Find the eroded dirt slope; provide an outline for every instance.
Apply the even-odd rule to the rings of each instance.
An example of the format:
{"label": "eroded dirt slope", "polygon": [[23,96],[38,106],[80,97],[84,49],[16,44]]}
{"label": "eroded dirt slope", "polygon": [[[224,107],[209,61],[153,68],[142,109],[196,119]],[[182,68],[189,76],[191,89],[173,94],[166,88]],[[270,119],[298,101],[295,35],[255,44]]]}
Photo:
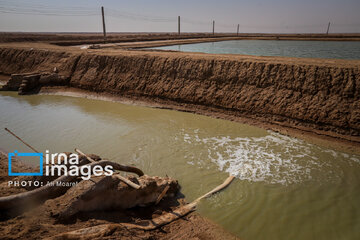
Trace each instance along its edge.
{"label": "eroded dirt slope", "polygon": [[69,86],[92,91],[109,93],[130,98],[142,97],[156,101],[171,101],[192,108],[199,106],[210,109],[227,111],[227,113],[285,126],[305,129],[309,131],[319,131],[323,134],[327,134],[360,142],[360,76],[359,61],[329,60],[325,62],[310,60],[301,60],[282,58],[246,58],[200,54],[164,53],[139,52],[131,53],[124,51],[114,54],[110,52],[92,53],[67,52],[46,50],[29,50],[2,48],[0,52],[0,72],[4,74],[39,71],[48,71],[56,66],[62,74],[69,77]]}

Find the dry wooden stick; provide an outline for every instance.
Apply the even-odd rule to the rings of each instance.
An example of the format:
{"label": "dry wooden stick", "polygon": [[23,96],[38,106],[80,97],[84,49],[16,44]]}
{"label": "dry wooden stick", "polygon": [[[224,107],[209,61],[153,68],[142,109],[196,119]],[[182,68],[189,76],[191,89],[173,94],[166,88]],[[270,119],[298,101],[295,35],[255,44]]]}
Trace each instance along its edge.
{"label": "dry wooden stick", "polygon": [[[144,174],[141,170],[135,167],[130,166],[126,166],[122,165],[121,166],[122,169],[119,171],[131,172],[135,173],[140,176],[143,176]],[[89,161],[93,163],[96,162],[96,161],[88,156],[84,153],[79,150],[80,149],[75,148],[75,151],[81,155],[85,156]],[[102,159],[108,161],[110,160]]]}
{"label": "dry wooden stick", "polygon": [[96,161],[85,154],[81,151],[78,149],[76,148],[74,149],[75,151],[76,152],[85,157],[86,157],[87,160],[92,163],[96,162]]}
{"label": "dry wooden stick", "polygon": [[[141,187],[137,184],[136,184],[129,180],[125,178],[120,175],[114,175],[114,177],[116,177],[122,181],[124,182],[131,187],[133,187],[134,189],[138,189]],[[88,161],[89,160],[92,163],[96,162],[96,161],[85,154],[81,151],[79,149],[75,148],[75,151],[81,155],[86,157]]]}
{"label": "dry wooden stick", "polygon": [[157,205],[165,195],[169,189],[170,187],[168,184],[163,190],[159,196],[158,197],[155,203],[155,205]]}
{"label": "dry wooden stick", "polygon": [[230,175],[223,183],[215,188],[209,192],[203,195],[192,202],[181,207],[180,207],[173,211],[162,215],[147,222],[149,224],[145,225],[132,224],[124,223],[121,225],[131,228],[146,230],[153,230],[159,227],[170,223],[182,217],[195,210],[197,205],[200,201],[201,200],[210,196],[213,194],[218,192],[224,189],[231,183],[234,178],[235,177]]}
{"label": "dry wooden stick", "polygon": [[12,135],[19,140],[28,147],[32,150],[37,153],[39,153],[39,151],[38,151],[30,145],[23,140],[10,130],[7,128],[3,128]]}
{"label": "dry wooden stick", "polygon": [[132,181],[129,180],[124,177],[121,177],[123,176],[116,174],[118,175],[112,175],[115,177],[119,179],[131,187],[133,187],[135,189],[139,189],[140,187],[141,186],[137,184],[132,182]]}

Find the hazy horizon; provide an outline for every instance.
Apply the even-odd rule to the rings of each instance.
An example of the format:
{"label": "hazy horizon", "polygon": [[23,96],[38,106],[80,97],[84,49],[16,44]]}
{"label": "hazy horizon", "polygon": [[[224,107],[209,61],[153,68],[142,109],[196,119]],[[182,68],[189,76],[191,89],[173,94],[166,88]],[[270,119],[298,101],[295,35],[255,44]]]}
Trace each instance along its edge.
{"label": "hazy horizon", "polygon": [[215,31],[221,33],[235,33],[238,23],[240,27],[240,33],[325,33],[329,22],[331,22],[330,33],[360,33],[360,1],[350,0],[345,0],[341,2],[330,0],[305,1],[267,0],[240,1],[230,0],[218,1],[210,0],[188,1],[154,0],[150,2],[145,0],[128,1],[102,0],[83,0],[73,1],[65,0],[58,2],[43,0],[0,0],[0,32],[72,33],[98,33],[102,31],[101,12],[99,7],[104,6],[107,32],[120,33],[150,33],[177,32],[177,17],[181,15],[181,31],[191,33],[212,31],[212,21],[215,20]]}

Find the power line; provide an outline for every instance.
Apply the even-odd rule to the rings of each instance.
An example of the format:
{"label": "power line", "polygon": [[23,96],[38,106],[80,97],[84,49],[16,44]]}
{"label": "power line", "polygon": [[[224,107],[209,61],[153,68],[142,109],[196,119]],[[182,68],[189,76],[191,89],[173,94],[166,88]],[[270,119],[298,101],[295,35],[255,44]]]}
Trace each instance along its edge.
{"label": "power line", "polygon": [[[0,1],[2,5],[0,8],[0,13],[30,15],[59,16],[76,16],[80,17],[85,16],[99,16],[100,14],[98,8],[76,6],[66,7],[65,6],[59,7],[41,4],[28,3],[28,2]],[[164,17],[139,14],[113,9],[106,9],[106,15],[109,17],[123,19],[127,19],[135,21],[143,21],[161,23],[175,23],[178,21],[177,17]],[[247,24],[239,24],[240,29],[302,29],[306,28],[319,29],[323,28],[327,23],[322,24],[304,24],[292,25],[270,24],[253,25]],[[183,23],[208,27],[212,22],[209,18],[209,21],[196,20],[182,17],[181,22]],[[338,27],[353,27],[360,26],[360,23],[345,24],[339,23],[335,23],[331,26]],[[222,28],[234,29],[235,24],[225,24],[217,21],[216,26]]]}
{"label": "power line", "polygon": [[66,9],[68,10],[60,9],[43,9],[39,8],[21,7],[0,7],[0,12],[5,13],[17,14],[40,15],[47,15],[66,16],[70,16],[68,15],[77,16],[82,16],[99,15],[98,11],[92,10],[86,10]]}

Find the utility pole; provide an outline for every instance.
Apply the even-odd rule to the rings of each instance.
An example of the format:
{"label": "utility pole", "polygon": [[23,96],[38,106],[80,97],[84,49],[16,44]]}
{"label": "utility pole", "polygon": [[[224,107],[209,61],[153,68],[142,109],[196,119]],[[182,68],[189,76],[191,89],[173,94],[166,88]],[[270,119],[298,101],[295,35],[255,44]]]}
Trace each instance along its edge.
{"label": "utility pole", "polygon": [[106,33],[105,20],[104,11],[104,7],[103,6],[101,7],[102,17],[103,31],[104,38],[104,42],[106,42]]}
{"label": "utility pole", "polygon": [[215,33],[215,21],[213,19],[213,36]]}
{"label": "utility pole", "polygon": [[181,33],[180,28],[180,16],[178,16],[178,35],[182,34]]}
{"label": "utility pole", "polygon": [[330,26],[330,22],[329,21],[326,34],[328,35],[329,33]]}
{"label": "utility pole", "polygon": [[237,37],[239,34],[239,23],[237,26]]}

